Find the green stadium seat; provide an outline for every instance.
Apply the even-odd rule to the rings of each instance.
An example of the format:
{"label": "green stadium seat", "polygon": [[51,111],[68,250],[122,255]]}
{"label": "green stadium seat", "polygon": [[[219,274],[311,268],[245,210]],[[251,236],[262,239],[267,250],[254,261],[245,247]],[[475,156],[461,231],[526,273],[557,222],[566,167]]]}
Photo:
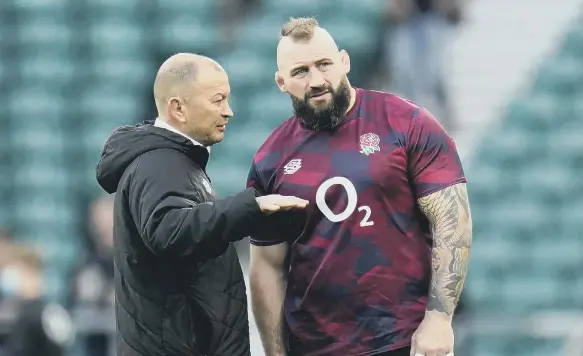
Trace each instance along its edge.
{"label": "green stadium seat", "polygon": [[220,13],[221,9],[221,3],[218,1],[192,1],[186,2],[179,0],[159,0],[160,5],[158,10],[160,16],[172,16],[178,13],[209,19],[215,21]]}
{"label": "green stadium seat", "polygon": [[280,31],[282,26],[287,20],[290,15],[284,15],[277,13],[268,13],[270,14],[259,17],[250,17],[243,23],[238,35],[240,47],[244,47],[249,48],[261,55],[275,57],[277,45],[279,40]]}
{"label": "green stadium seat", "polygon": [[41,11],[54,10],[66,11],[67,7],[71,0],[13,0],[12,3],[20,10],[29,10]]}
{"label": "green stadium seat", "polygon": [[241,158],[245,158],[244,163],[246,165],[250,165],[253,156],[269,135],[271,131],[266,127],[260,123],[252,124],[246,125],[242,131],[246,134],[228,138],[231,142],[228,144],[234,148],[231,150],[241,150],[237,153],[237,157]]}
{"label": "green stadium seat", "polygon": [[58,11],[39,14],[35,12],[35,16],[23,16],[22,20],[27,24],[15,32],[15,37],[19,43],[23,44],[19,49],[25,57],[38,55],[38,53],[50,53],[54,55],[62,55],[68,48],[72,41],[72,30],[67,24]]}
{"label": "green stadium seat", "polygon": [[562,344],[561,340],[547,339],[540,339],[532,337],[525,337],[527,336],[520,337],[519,336],[512,338],[508,337],[503,346],[503,352],[498,355],[532,356],[539,356],[552,355],[557,353],[557,350],[561,350],[564,345]]}
{"label": "green stadium seat", "polygon": [[112,57],[118,57],[122,56],[127,59],[134,59],[142,61],[150,55],[144,45],[146,39],[144,33],[137,27],[129,21],[120,16],[107,17],[107,19],[94,24],[89,28],[88,37],[88,42],[92,49],[91,55],[97,58]]}
{"label": "green stadium seat", "polygon": [[219,44],[221,40],[218,26],[199,14],[182,10],[181,14],[172,13],[172,17],[166,21],[162,21],[156,31],[149,34],[159,47],[165,53],[193,52],[212,56],[220,50]]}
{"label": "green stadium seat", "polygon": [[[563,162],[563,165],[568,165],[571,170],[581,166],[583,163],[583,123],[579,123],[578,125],[563,125],[556,134],[549,138],[548,143],[549,156],[555,161]],[[579,182],[582,180],[578,179],[576,180]]]}
{"label": "green stadium seat", "polygon": [[91,153],[92,161],[96,164],[99,159],[102,150],[107,140],[112,133],[114,129],[107,129],[103,128],[99,129],[94,129],[88,128],[85,133],[85,143],[83,148],[87,151]]}
{"label": "green stadium seat", "polygon": [[14,130],[11,139],[11,143],[16,150],[12,154],[14,158],[18,160],[19,164],[25,162],[28,156],[32,157],[39,156],[41,161],[52,158],[58,159],[64,153],[64,145],[62,141],[66,139],[66,136],[61,131],[51,130],[49,127],[41,127],[29,130],[30,131],[20,130]]}
{"label": "green stadium seat", "polygon": [[545,264],[549,267],[560,270],[577,269],[583,265],[583,251],[581,248],[581,243],[577,244],[572,241],[558,238],[555,236],[542,236],[537,242],[530,247],[528,252],[533,260],[542,262],[547,261]]}
{"label": "green stadium seat", "polygon": [[[228,74],[231,82],[232,90],[237,93],[241,93],[246,89],[262,86],[272,85],[275,86],[274,75],[277,68],[273,64],[274,59],[268,59],[261,55],[250,50],[244,49],[240,49],[218,59]],[[248,93],[249,96],[255,96],[255,93]]]}
{"label": "green stadium seat", "polygon": [[523,192],[531,195],[535,192],[546,199],[561,202],[573,194],[571,190],[577,182],[578,178],[574,176],[572,171],[559,164],[557,164],[552,161],[535,163],[527,167],[523,167],[517,178],[517,182]]}
{"label": "green stadium seat", "polygon": [[[583,234],[583,225],[581,222],[581,218],[583,215],[583,197],[576,197],[574,192],[578,192],[582,189],[579,187],[573,190],[570,198],[558,209],[553,213],[553,220],[556,226],[555,233],[555,238],[570,241],[575,246],[583,242],[580,238]],[[583,256],[583,250],[582,252],[582,258]]]}
{"label": "green stadium seat", "polygon": [[564,37],[562,45],[559,53],[563,56],[578,59],[583,58],[583,24],[578,20],[569,30]]}
{"label": "green stadium seat", "polygon": [[58,158],[49,159],[49,157],[25,157],[20,158],[25,162],[19,163],[13,170],[14,179],[13,186],[20,191],[21,190],[31,189],[35,188],[40,190],[45,189],[51,191],[57,188],[66,188],[69,181],[67,174],[66,167],[59,164]]}
{"label": "green stadium seat", "polygon": [[65,200],[66,195],[59,196],[55,191],[51,196],[50,192],[38,190],[22,190],[23,197],[25,197],[29,200],[25,202],[20,202],[14,206],[14,221],[19,233],[19,237],[31,242],[46,241],[58,241],[63,238],[71,235],[71,228],[78,220],[73,218],[76,214],[75,208],[71,200]]}
{"label": "green stadium seat", "polygon": [[502,197],[512,193],[517,188],[511,183],[515,182],[515,179],[506,175],[504,171],[502,171],[497,167],[485,163],[475,167],[467,167],[470,169],[466,169],[466,173],[469,184],[468,185],[468,193],[471,201],[476,200],[485,204],[496,201]]}
{"label": "green stadium seat", "polygon": [[[264,128],[260,131],[250,129],[246,126],[242,126],[240,129],[236,129],[236,132],[227,137],[220,145],[216,145],[212,152],[213,159],[225,159],[225,161],[231,160],[236,162],[244,167],[244,169],[248,169],[251,163],[253,156],[269,134],[269,131]],[[228,166],[233,166],[232,161]],[[244,132],[244,134],[239,133]]]}
{"label": "green stadium seat", "polygon": [[96,174],[95,170],[97,163],[99,159],[99,154],[95,154],[92,161],[90,160],[86,160],[78,163],[77,168],[71,178],[72,181],[71,186],[81,193],[87,195],[85,196],[90,196],[94,194],[102,194],[103,191],[96,181]]}
{"label": "green stadium seat", "polygon": [[242,166],[232,166],[232,156],[231,159],[224,161],[212,159],[208,169],[209,174],[212,178],[212,183],[215,189],[220,196],[227,196],[235,194],[245,188],[246,181],[251,163],[251,159],[246,167]]}
{"label": "green stadium seat", "polygon": [[510,127],[525,130],[529,132],[543,132],[555,129],[557,124],[557,117],[565,117],[560,115],[564,108],[558,97],[548,94],[538,93],[529,97],[522,97],[510,103],[505,115],[507,119],[504,123],[505,128]]}
{"label": "green stadium seat", "polygon": [[580,59],[557,57],[539,69],[534,85],[533,92],[546,92],[563,96],[573,95],[580,92],[583,87],[583,68]]}
{"label": "green stadium seat", "polygon": [[351,0],[338,0],[333,2],[327,3],[331,10],[336,11],[335,14],[339,13],[348,14],[352,17],[353,20],[361,20],[375,22],[385,18],[387,5],[385,0],[364,0],[356,2]]}
{"label": "green stadium seat", "polygon": [[493,223],[497,223],[501,224],[508,223],[521,224],[519,225],[527,226],[533,222],[546,220],[547,214],[544,206],[536,205],[529,201],[520,201],[508,195],[507,201],[502,201],[497,204],[497,208],[489,214],[489,217]]}
{"label": "green stadium seat", "polygon": [[[35,126],[51,130],[59,130],[63,125],[61,120],[65,112],[65,105],[64,98],[57,92],[51,93],[49,88],[45,88],[41,86],[27,88],[23,90],[15,90],[9,98],[7,105],[8,111],[13,118],[18,118],[13,121],[14,127],[20,127],[25,126],[34,130]],[[23,105],[23,103],[29,103],[34,97],[34,105]],[[31,127],[30,122],[36,123]]]}
{"label": "green stadium seat", "polygon": [[272,89],[264,90],[256,93],[253,97],[249,98],[249,111],[251,120],[261,123],[267,127],[273,128],[293,115],[293,111],[290,100],[288,95],[280,92],[276,87]]}
{"label": "green stadium seat", "polygon": [[498,235],[495,230],[490,232],[482,234],[483,240],[474,242],[474,247],[472,250],[472,258],[476,264],[480,263],[492,267],[504,267],[515,266],[521,262],[521,258],[519,252],[523,247],[518,240],[510,238],[507,236]]}
{"label": "green stadium seat", "polygon": [[[241,122],[248,119],[248,94],[245,89],[244,85],[234,85],[234,82],[231,86],[231,95],[229,99],[229,105],[234,115],[229,121],[229,125],[227,129],[231,133],[231,127],[237,125]],[[230,135],[228,132],[226,135]]]}
{"label": "green stadium seat", "polygon": [[270,13],[281,14],[281,16],[284,20],[280,22],[280,28],[288,17],[311,17],[313,16],[318,17],[324,13],[327,9],[323,1],[305,0],[281,0],[275,1],[271,0],[264,2],[266,12]]}
{"label": "green stadium seat", "polygon": [[124,58],[94,58],[95,62],[91,67],[91,71],[94,78],[99,78],[99,82],[117,86],[122,90],[126,90],[131,92],[143,90],[145,86],[151,86],[153,78],[152,69],[147,62]]}
{"label": "green stadium seat", "polygon": [[[474,352],[473,355],[480,356],[506,356],[510,354],[504,352],[504,348],[505,346],[503,342],[499,340],[499,336],[486,335],[484,336],[477,336],[472,338],[469,342],[471,350]],[[525,356],[527,355],[521,354],[516,354],[516,356]]]}
{"label": "green stadium seat", "polygon": [[348,51],[348,53],[360,58],[369,56],[371,48],[375,48],[377,41],[376,33],[371,25],[365,22],[359,22],[355,21],[349,17],[345,18],[338,18],[325,24],[326,28],[335,39],[339,47]]}
{"label": "green stadium seat", "polygon": [[88,87],[82,92],[82,96],[78,106],[83,115],[83,119],[88,128],[92,128],[96,125],[102,124],[106,126],[112,125],[112,122],[127,121],[134,122],[142,111],[142,105],[139,99],[141,99],[141,92],[136,93],[129,90],[112,85],[104,85],[102,86]]}
{"label": "green stadium seat", "polygon": [[495,286],[500,285],[500,280],[490,278],[488,273],[477,268],[470,267],[470,271],[468,275],[468,279],[464,291],[464,297],[466,297],[479,307],[480,312],[498,312],[500,309],[500,299]]}
{"label": "green stadium seat", "polygon": [[[8,49],[4,48],[1,43],[3,40],[0,34],[0,51],[3,55],[3,61],[0,61],[0,81],[4,83],[11,83],[11,91],[18,87],[20,80],[20,75],[19,71],[13,69],[18,67],[19,62],[20,64],[20,60],[12,60],[12,58],[8,56]],[[3,95],[1,99],[0,98],[0,103],[4,103],[6,99],[6,95]],[[5,86],[4,89],[0,89],[2,91],[7,90],[9,86]],[[7,55],[4,58],[4,53]]]}
{"label": "green stadium seat", "polygon": [[24,58],[19,68],[22,82],[34,82],[40,84],[49,86],[52,92],[58,91],[70,83],[74,79],[76,63],[70,58],[54,53],[49,55]]}
{"label": "green stadium seat", "polygon": [[542,153],[544,153],[544,146],[539,142],[534,141],[535,139],[528,133],[523,130],[516,128],[510,128],[506,130],[496,130],[485,138],[484,144],[493,146],[489,150],[488,155],[484,157],[490,162],[495,162],[500,165],[510,166],[514,166],[521,163],[525,160],[530,160],[535,159]]}
{"label": "green stadium seat", "polygon": [[92,14],[92,18],[102,20],[105,18],[115,16],[113,17],[125,18],[129,20],[136,20],[134,15],[139,14],[140,7],[143,7],[149,3],[149,1],[133,0],[122,1],[110,0],[101,0],[97,1],[88,1],[85,10]]}
{"label": "green stadium seat", "polygon": [[560,291],[556,289],[560,284],[553,280],[551,276],[538,275],[534,276],[526,270],[518,274],[508,275],[504,284],[501,285],[502,296],[506,302],[514,311],[517,314],[527,315],[531,310],[536,309],[546,308],[550,307]]}
{"label": "green stadium seat", "polygon": [[583,117],[583,97],[582,97],[574,100],[573,107],[573,112],[574,120],[579,120],[577,119]]}

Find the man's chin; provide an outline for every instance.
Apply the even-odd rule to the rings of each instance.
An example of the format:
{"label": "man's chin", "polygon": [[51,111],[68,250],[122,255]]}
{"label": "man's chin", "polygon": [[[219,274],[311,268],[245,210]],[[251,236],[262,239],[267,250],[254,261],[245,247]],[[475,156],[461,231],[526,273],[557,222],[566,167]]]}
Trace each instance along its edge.
{"label": "man's chin", "polygon": [[331,105],[332,99],[309,99],[308,105],[313,109],[316,110],[327,108]]}
{"label": "man's chin", "polygon": [[213,136],[209,140],[213,142],[209,145],[213,145],[219,143],[223,141],[225,137],[225,134],[222,132],[217,132],[213,134]]}

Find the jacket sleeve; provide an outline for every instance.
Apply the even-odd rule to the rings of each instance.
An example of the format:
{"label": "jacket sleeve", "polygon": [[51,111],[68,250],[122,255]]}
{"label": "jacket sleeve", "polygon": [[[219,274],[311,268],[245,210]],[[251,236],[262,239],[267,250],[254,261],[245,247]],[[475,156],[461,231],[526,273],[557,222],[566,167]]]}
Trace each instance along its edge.
{"label": "jacket sleeve", "polygon": [[156,150],[141,156],[131,179],[128,191],[128,202],[130,213],[144,243],[155,255],[176,256],[185,256],[197,251],[201,253],[208,249],[213,249],[241,239],[252,234],[255,221],[261,218],[262,214],[255,199],[256,195],[254,189],[248,189],[234,196],[207,203],[199,203],[195,201],[198,193],[184,165],[183,158],[179,152],[164,150]]}

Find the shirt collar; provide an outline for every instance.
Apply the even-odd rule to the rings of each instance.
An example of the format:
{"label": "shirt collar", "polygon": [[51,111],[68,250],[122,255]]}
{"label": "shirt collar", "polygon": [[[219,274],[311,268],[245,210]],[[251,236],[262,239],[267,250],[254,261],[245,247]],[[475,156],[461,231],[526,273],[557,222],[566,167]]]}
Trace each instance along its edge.
{"label": "shirt collar", "polygon": [[197,141],[189,137],[174,127],[163,120],[156,118],[154,125],[156,127],[162,128],[182,136],[186,138],[192,142],[195,146],[200,146],[204,147],[210,152],[210,147],[206,147],[204,145]]}

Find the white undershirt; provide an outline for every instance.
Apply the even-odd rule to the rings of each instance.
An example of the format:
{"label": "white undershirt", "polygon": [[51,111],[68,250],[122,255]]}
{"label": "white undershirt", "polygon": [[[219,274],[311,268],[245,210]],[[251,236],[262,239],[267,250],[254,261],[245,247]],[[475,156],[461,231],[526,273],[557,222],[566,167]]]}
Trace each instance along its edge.
{"label": "white undershirt", "polygon": [[162,128],[182,136],[188,139],[196,146],[200,146],[205,147],[210,153],[210,147],[206,147],[202,144],[181,132],[177,129],[163,120],[156,118],[154,125],[156,127]]}

